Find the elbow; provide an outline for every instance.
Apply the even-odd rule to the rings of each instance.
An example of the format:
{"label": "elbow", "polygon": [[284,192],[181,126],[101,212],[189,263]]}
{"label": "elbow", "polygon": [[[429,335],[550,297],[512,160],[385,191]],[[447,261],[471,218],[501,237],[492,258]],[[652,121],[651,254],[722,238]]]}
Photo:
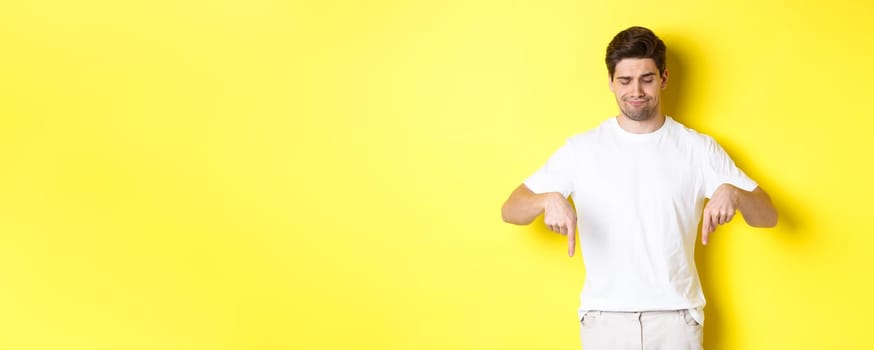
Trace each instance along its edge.
{"label": "elbow", "polygon": [[778,222],[778,215],[776,211],[774,211],[761,218],[756,222],[751,224],[751,226],[762,228],[772,228],[776,226]]}
{"label": "elbow", "polygon": [[506,207],[506,203],[501,209],[501,213],[502,221],[506,223],[509,223],[510,218],[509,218]]}
{"label": "elbow", "polygon": [[778,223],[778,213],[775,207],[774,207],[772,203],[770,206],[770,210],[768,212],[769,215],[766,216],[765,225],[762,227],[770,228],[775,227]]}
{"label": "elbow", "polygon": [[762,227],[770,228],[775,227],[778,223],[778,212],[776,208],[771,201],[768,195],[768,207],[767,214],[765,220],[765,225]]}
{"label": "elbow", "polygon": [[509,209],[508,209],[506,203],[502,208],[501,213],[502,219],[505,223],[518,224],[511,214]]}
{"label": "elbow", "polygon": [[502,219],[504,222],[517,225],[525,225],[529,223],[522,220],[517,216],[519,215],[514,215],[512,209],[506,204],[504,204],[501,211]]}
{"label": "elbow", "polygon": [[770,228],[774,227],[777,225],[778,221],[778,214],[775,210],[771,216],[768,219],[765,227]]}

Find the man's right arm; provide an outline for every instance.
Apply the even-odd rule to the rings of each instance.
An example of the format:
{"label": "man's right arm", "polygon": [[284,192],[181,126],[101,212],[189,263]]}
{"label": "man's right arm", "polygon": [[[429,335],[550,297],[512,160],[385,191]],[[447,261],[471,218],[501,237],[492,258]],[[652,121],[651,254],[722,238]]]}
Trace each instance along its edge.
{"label": "man's right arm", "polygon": [[575,235],[577,218],[574,210],[566,198],[560,192],[550,192],[539,194],[534,193],[523,183],[513,191],[502,207],[502,217],[505,222],[520,225],[530,224],[538,216],[544,213],[544,222],[550,230],[568,236],[568,255],[573,257],[575,245]]}

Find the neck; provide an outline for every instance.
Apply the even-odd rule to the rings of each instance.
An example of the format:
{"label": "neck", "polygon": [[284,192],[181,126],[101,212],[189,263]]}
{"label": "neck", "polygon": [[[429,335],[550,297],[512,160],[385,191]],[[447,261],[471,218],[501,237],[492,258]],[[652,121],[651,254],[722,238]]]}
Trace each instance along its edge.
{"label": "neck", "polygon": [[620,127],[627,132],[638,134],[644,134],[651,133],[662,127],[666,120],[665,115],[659,113],[655,116],[643,121],[636,121],[629,118],[622,113],[621,113],[616,117]]}

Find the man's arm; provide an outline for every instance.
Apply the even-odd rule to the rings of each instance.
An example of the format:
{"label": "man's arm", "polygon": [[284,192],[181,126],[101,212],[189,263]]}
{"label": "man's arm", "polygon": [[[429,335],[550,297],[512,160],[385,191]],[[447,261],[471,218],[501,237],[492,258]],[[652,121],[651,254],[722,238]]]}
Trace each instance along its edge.
{"label": "man's arm", "polygon": [[551,192],[539,194],[534,193],[523,183],[513,191],[502,207],[502,217],[505,222],[520,225],[530,224],[538,216],[544,213],[544,220],[549,230],[568,236],[568,255],[573,256],[575,248],[575,235],[577,218],[574,210],[566,198],[560,192]]}
{"label": "man's arm", "polygon": [[729,184],[722,184],[716,189],[704,210],[702,226],[702,244],[707,245],[710,234],[720,225],[730,222],[738,209],[741,213],[746,223],[754,227],[773,227],[777,224],[778,214],[769,196],[761,187],[757,187],[752,191],[745,191]]}

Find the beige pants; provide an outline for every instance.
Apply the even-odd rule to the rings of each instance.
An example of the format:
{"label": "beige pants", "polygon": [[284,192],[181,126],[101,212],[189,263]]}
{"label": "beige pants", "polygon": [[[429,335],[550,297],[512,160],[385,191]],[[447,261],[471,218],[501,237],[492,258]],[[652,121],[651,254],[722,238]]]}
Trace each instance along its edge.
{"label": "beige pants", "polygon": [[698,350],[703,349],[703,327],[694,320],[687,310],[677,310],[673,311],[621,312],[588,311],[581,321],[581,337],[583,350]]}

